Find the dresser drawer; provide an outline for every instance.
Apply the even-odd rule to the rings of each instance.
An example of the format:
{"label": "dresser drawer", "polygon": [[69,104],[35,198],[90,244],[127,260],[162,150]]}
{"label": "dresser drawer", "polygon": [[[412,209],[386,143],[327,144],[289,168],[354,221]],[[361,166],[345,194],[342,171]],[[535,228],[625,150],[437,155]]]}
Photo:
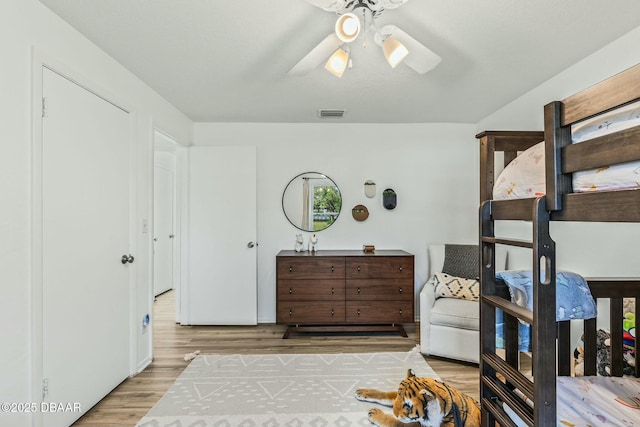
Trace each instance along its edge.
{"label": "dresser drawer", "polygon": [[346,281],[346,299],[359,301],[366,300],[379,300],[383,301],[396,300],[400,300],[409,302],[413,301],[413,291],[414,283],[412,279],[351,279]]}
{"label": "dresser drawer", "polygon": [[413,280],[414,260],[414,256],[394,256],[390,257],[382,256],[368,257],[346,257],[346,279],[353,279],[382,278],[405,278]]}
{"label": "dresser drawer", "polygon": [[278,304],[277,313],[277,324],[318,324],[341,323],[345,323],[345,306],[344,301],[334,303],[330,301],[322,301],[318,302],[312,301],[294,301],[287,303],[282,303]]}
{"label": "dresser drawer", "polygon": [[346,301],[346,321],[351,323],[414,323],[413,302],[401,301]]}
{"label": "dresser drawer", "polygon": [[287,279],[326,279],[339,278],[344,279],[345,275],[345,261],[344,257],[315,257],[311,255],[302,257],[278,257],[277,262],[277,274],[278,280]]}
{"label": "dresser drawer", "polygon": [[292,280],[279,280],[277,286],[277,301],[284,301],[315,300],[320,301],[344,301],[345,293],[345,283],[344,279],[307,280],[301,279],[294,279]]}

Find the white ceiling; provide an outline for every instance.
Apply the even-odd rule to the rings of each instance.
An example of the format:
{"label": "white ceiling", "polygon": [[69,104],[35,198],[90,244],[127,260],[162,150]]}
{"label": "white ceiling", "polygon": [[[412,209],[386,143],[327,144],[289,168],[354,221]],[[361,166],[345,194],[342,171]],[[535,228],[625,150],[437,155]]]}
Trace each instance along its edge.
{"label": "white ceiling", "polygon": [[[51,9],[196,122],[307,122],[388,123],[440,122],[474,123],[591,53],[640,25],[640,0],[412,0],[397,9],[386,10],[376,21],[377,25],[395,24],[442,57],[442,62],[430,73],[419,75],[403,64],[393,70],[388,66],[378,46],[371,42],[365,49],[357,42],[352,48],[353,67],[340,79],[331,75],[321,66],[304,77],[289,77],[286,72],[333,30],[336,15],[313,6],[304,0],[39,0]],[[340,119],[319,119],[318,109],[347,109],[346,116]]]}

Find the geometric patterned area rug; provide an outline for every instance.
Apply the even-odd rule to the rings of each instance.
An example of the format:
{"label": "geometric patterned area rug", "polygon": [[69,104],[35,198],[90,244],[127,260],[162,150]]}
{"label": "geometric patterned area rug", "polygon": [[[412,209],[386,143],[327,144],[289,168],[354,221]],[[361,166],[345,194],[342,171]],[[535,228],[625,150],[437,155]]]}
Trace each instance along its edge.
{"label": "geometric patterned area rug", "polygon": [[416,349],[406,352],[322,354],[199,355],[187,367],[157,404],[138,422],[137,427],[326,427],[370,426],[367,416],[369,408],[377,405],[356,400],[354,394],[357,388],[375,388],[388,391],[397,389],[398,384],[405,378],[408,369],[413,369],[417,376],[439,378]]}

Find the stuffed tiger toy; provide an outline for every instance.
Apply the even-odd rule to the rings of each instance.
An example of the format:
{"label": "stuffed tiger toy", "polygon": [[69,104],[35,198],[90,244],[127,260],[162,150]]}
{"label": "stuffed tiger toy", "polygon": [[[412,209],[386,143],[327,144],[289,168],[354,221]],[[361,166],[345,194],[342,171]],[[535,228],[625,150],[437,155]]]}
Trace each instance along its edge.
{"label": "stuffed tiger toy", "polygon": [[377,408],[372,408],[368,414],[369,420],[375,425],[382,427],[437,427],[441,426],[452,427],[479,427],[481,422],[480,406],[477,401],[440,381],[430,378],[418,378],[410,368],[406,377],[400,384],[397,391],[385,392],[372,389],[357,389],[356,398],[362,401],[377,403],[392,407],[395,417]]}

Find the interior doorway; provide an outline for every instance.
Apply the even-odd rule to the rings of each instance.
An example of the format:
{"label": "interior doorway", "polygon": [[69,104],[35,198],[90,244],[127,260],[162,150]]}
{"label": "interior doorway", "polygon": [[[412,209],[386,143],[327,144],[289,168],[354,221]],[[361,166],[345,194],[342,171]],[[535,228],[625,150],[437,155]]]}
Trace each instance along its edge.
{"label": "interior doorway", "polygon": [[175,315],[176,323],[180,323],[180,294],[181,258],[180,254],[181,226],[181,181],[180,177],[182,172],[181,164],[182,152],[185,148],[170,136],[159,130],[154,130],[153,213],[153,294],[154,298],[163,293],[171,291],[175,294]]}

